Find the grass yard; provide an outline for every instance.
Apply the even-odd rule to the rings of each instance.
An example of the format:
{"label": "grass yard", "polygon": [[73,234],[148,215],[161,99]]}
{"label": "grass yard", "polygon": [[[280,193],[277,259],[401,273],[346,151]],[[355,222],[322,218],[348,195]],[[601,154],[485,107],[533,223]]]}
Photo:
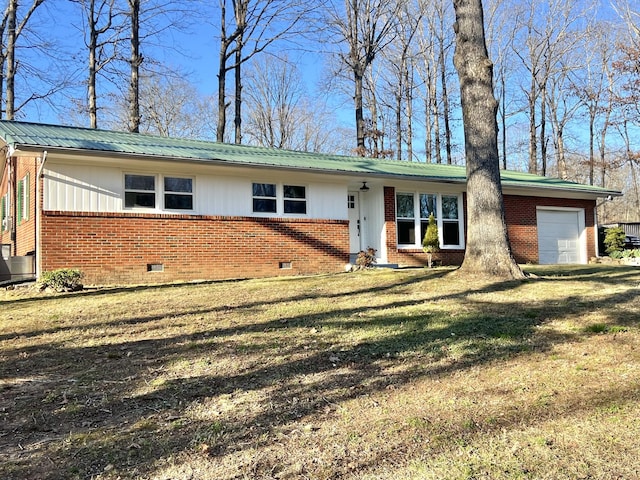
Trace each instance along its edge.
{"label": "grass yard", "polygon": [[381,270],[324,276],[88,290],[71,294],[44,294],[22,289],[0,292],[0,479],[217,479],[640,479],[640,268],[601,265],[560,268],[526,267],[538,277],[524,282],[472,283],[446,269]]}

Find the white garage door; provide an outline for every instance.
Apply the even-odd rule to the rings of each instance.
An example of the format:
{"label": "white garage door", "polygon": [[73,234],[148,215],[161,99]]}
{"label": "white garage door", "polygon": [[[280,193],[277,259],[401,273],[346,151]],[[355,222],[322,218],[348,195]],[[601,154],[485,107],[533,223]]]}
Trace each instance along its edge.
{"label": "white garage door", "polygon": [[584,263],[580,238],[584,225],[584,210],[570,210],[572,211],[538,209],[537,216],[539,264],[575,264]]}

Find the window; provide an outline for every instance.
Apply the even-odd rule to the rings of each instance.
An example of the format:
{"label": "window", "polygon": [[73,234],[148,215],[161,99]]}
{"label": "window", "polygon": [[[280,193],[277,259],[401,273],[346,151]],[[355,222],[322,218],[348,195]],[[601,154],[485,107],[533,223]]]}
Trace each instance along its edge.
{"label": "window", "polygon": [[348,194],[347,197],[347,205],[348,209],[355,209],[356,204],[355,199],[355,195],[351,194]]}
{"label": "window", "polygon": [[284,185],[283,189],[284,195],[284,214],[306,214],[306,188],[303,186],[298,186]]}
{"label": "window", "polygon": [[276,213],[277,209],[276,196],[276,184],[258,183],[253,183],[253,212],[266,213]]}
{"label": "window", "polygon": [[151,175],[125,174],[125,208],[155,208],[156,204],[155,181],[155,176]]}
{"label": "window", "polygon": [[29,196],[30,192],[29,179],[29,173],[23,179],[18,182],[17,187],[17,223],[28,220],[29,216]]}
{"label": "window", "polygon": [[0,203],[0,227],[1,231],[6,231],[10,230],[10,224],[9,201],[9,197],[8,193],[1,198]]}
{"label": "window", "polygon": [[420,231],[421,233],[420,240],[421,243],[424,238],[428,225],[429,221],[429,217],[432,213],[437,221],[437,195],[433,194],[419,194],[420,204]]}
{"label": "window", "polygon": [[440,243],[443,248],[452,248],[461,247],[463,243],[459,196],[428,193],[396,193],[396,202],[397,243],[401,246],[412,248],[422,248],[422,243],[428,224],[429,217],[432,213],[437,221],[440,237]]}
{"label": "window", "polygon": [[458,210],[458,196],[442,196],[442,241],[443,245],[458,245],[461,243],[460,238],[460,230]]}
{"label": "window", "polygon": [[415,219],[414,198],[414,194],[397,193],[397,240],[399,244],[415,244]]}
{"label": "window", "polygon": [[185,210],[193,210],[193,180],[190,178],[168,177],[164,177],[164,209]]}

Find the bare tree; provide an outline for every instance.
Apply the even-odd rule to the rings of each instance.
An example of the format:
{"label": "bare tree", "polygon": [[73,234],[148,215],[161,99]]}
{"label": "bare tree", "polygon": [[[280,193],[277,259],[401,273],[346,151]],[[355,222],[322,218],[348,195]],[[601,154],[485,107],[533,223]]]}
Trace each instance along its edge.
{"label": "bare tree", "polygon": [[285,59],[266,56],[262,61],[252,62],[245,75],[247,86],[245,122],[248,126],[247,135],[250,143],[267,147],[318,152],[333,152],[344,149],[341,140],[343,136],[336,127],[335,122],[316,99],[313,103],[302,82],[300,73],[294,64]]}
{"label": "bare tree", "polygon": [[140,67],[144,59],[140,52],[140,24],[141,0],[127,0],[130,31],[130,56],[129,60],[130,72],[128,95],[129,112],[128,119],[128,130],[131,132],[139,132],[141,120],[140,113]]}
{"label": "bare tree", "polygon": [[356,134],[356,147],[359,155],[365,155],[365,123],[363,99],[363,88],[365,73],[379,53],[393,40],[394,27],[402,1],[392,0],[344,0],[344,11],[332,5],[328,21],[329,27],[340,42],[346,44],[346,51],[340,52],[339,57],[344,66],[348,69],[353,78]]}
{"label": "bare tree", "polygon": [[497,137],[497,103],[493,92],[493,66],[488,56],[485,40],[482,0],[453,0],[457,19],[454,28],[456,35],[456,45],[454,61],[460,80],[465,141],[467,180],[467,243],[465,257],[460,271],[469,274],[477,274],[514,279],[525,277],[513,257],[508,239],[500,177]]}
{"label": "bare tree", "polygon": [[382,76],[386,79],[386,88],[393,99],[390,106],[394,113],[396,156],[397,160],[403,160],[403,144],[407,149],[407,159],[412,161],[413,126],[412,122],[414,82],[413,65],[415,61],[414,37],[418,31],[418,26],[421,22],[424,13],[420,5],[412,2],[405,2],[398,11],[398,22],[395,23],[393,36],[394,40],[389,46],[386,51],[382,52],[383,63],[388,73]]}
{"label": "bare tree", "polygon": [[201,96],[193,84],[186,80],[184,75],[170,75],[150,74],[141,76],[140,87],[140,106],[141,116],[140,131],[168,137],[189,138],[215,138],[213,133],[208,126],[208,122],[205,121],[211,105],[210,99]]}
{"label": "bare tree", "polygon": [[[304,2],[300,0],[220,0],[220,39],[218,75],[218,104],[217,141],[221,142],[225,141],[226,111],[229,105],[226,98],[226,74],[233,70],[235,75],[234,102],[234,123],[235,143],[242,143],[241,115],[242,99],[242,65],[259,53],[264,51],[276,42],[285,40],[299,33],[296,29],[305,17],[315,8],[312,2]],[[232,15],[228,10],[229,3],[233,9]],[[233,28],[228,28],[230,22]]]}
{"label": "bare tree", "polygon": [[16,102],[15,81],[18,64],[16,57],[16,48],[18,40],[24,31],[27,24],[36,10],[45,0],[34,0],[20,19],[19,16],[19,0],[8,0],[7,6],[0,27],[0,31],[2,34],[2,47],[0,50],[0,61],[4,69],[3,79],[5,84],[6,94],[5,114],[8,120],[13,120],[17,109]]}
{"label": "bare tree", "polygon": [[119,40],[120,26],[114,24],[115,13],[114,8],[115,0],[73,0],[81,7],[86,25],[84,33],[88,57],[87,92],[87,107],[89,115],[90,128],[98,128],[98,110],[97,77],[108,65],[117,59],[117,48]]}

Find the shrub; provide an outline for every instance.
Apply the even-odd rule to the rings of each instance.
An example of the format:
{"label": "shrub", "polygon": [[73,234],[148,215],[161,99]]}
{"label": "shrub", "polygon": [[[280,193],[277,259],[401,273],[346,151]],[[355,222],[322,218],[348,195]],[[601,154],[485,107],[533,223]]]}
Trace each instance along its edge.
{"label": "shrub", "polygon": [[622,251],[617,250],[615,251],[614,251],[609,254],[610,258],[615,259],[619,259],[623,258],[623,254]]}
{"label": "shrub", "polygon": [[38,283],[43,290],[49,288],[57,292],[65,292],[81,290],[83,287],[81,281],[83,274],[79,269],[59,269],[57,270],[43,272],[41,275]]}
{"label": "shrub", "polygon": [[433,267],[432,266],[432,254],[437,252],[440,250],[438,230],[437,224],[434,215],[430,213],[429,221],[422,244],[423,246],[423,250],[427,255],[429,268]]}
{"label": "shrub", "polygon": [[625,241],[625,233],[623,227],[614,227],[605,229],[605,234],[604,243],[606,248],[606,252],[611,255],[614,252],[623,250],[624,245]]}
{"label": "shrub", "polygon": [[360,269],[365,269],[372,268],[374,263],[376,262],[376,257],[375,257],[377,250],[371,247],[369,247],[365,250],[360,251],[356,259],[356,264],[355,269],[359,270]]}

